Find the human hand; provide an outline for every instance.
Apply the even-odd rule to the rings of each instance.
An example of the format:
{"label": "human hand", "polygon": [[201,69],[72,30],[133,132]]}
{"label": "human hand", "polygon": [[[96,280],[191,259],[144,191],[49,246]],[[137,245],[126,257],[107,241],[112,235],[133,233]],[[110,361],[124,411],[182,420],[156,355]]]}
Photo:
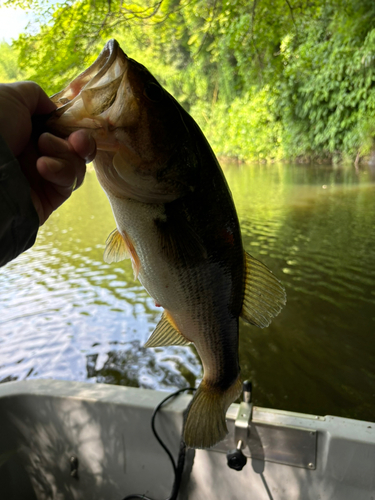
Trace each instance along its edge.
{"label": "human hand", "polygon": [[86,162],[91,161],[95,157],[96,145],[94,140],[87,131],[81,130],[74,132],[65,140],[48,133],[43,133],[36,141],[32,136],[32,115],[50,114],[56,107],[40,87],[35,82],[19,82],[10,84],[0,84],[0,133],[19,162],[31,188],[31,196],[40,221],[40,226],[44,223],[54,210],[69,198],[73,190],[82,184],[86,169]]}

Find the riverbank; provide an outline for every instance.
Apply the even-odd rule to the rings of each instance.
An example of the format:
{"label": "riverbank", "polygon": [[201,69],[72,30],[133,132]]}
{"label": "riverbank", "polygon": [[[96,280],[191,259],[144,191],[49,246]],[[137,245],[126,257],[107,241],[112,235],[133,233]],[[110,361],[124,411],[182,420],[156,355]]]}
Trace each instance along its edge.
{"label": "riverbank", "polygon": [[375,166],[375,150],[372,153],[364,156],[357,155],[356,157],[352,156],[344,155],[329,156],[323,157],[308,155],[303,155],[296,157],[272,158],[274,157],[266,158],[254,158],[244,159],[232,156],[221,155],[217,155],[217,158],[220,164],[227,165],[245,165],[260,164],[291,163],[303,165],[354,165],[355,167],[364,166]]}

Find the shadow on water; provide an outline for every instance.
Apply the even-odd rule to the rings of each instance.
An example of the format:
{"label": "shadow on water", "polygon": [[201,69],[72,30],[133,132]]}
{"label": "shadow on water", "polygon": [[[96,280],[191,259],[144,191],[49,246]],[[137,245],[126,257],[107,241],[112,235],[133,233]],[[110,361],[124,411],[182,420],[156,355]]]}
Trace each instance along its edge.
{"label": "shadow on water", "polygon": [[[246,250],[267,265],[284,284],[288,297],[288,304],[268,329],[262,330],[240,323],[240,357],[243,377],[253,379],[255,405],[319,414],[329,414],[372,420],[375,413],[375,238],[374,223],[375,203],[375,173],[370,169],[275,165],[224,167],[237,208]],[[107,265],[102,258],[106,238],[115,226],[108,202],[93,173],[89,173],[83,187],[42,227],[35,247],[0,271],[1,300],[0,305],[0,380],[48,377],[164,389],[191,385],[202,376],[201,364],[193,349],[184,347],[145,350],[142,346],[160,318],[160,311],[138,282],[134,280],[129,262]]]}

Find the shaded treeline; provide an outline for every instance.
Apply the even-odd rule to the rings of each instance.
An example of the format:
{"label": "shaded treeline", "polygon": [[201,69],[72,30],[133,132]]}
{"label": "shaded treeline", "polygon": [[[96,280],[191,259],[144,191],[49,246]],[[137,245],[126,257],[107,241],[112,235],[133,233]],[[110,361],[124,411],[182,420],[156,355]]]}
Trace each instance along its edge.
{"label": "shaded treeline", "polygon": [[245,159],[267,159],[292,157],[337,160],[349,158],[358,160],[372,151],[375,132],[375,2],[371,0],[252,0],[162,0],[156,3],[149,0],[130,5],[120,0],[69,0],[53,5],[47,0],[8,0],[9,4],[32,7],[36,20],[13,46],[19,54],[19,63],[26,76],[37,81],[52,94],[94,60],[108,38],[116,37],[129,55],[145,64],[198,121],[218,154]]}

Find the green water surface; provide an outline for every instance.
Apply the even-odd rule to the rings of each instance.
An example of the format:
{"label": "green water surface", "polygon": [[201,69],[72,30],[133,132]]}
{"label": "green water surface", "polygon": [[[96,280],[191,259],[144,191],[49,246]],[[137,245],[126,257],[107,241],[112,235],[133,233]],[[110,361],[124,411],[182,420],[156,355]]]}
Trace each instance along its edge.
{"label": "green water surface", "polygon": [[[254,166],[223,166],[237,207],[245,249],[267,265],[285,285],[288,298],[286,307],[267,329],[262,330],[244,323],[240,327],[240,359],[243,377],[253,380],[255,405],[316,414],[329,414],[375,421],[375,172],[369,167],[361,169],[275,164]],[[194,348],[177,346],[145,350],[143,346],[159,319],[161,312],[133,276],[130,261],[107,265],[102,258],[106,238],[115,227],[109,204],[93,173],[89,171],[83,186],[41,229],[35,246],[16,260],[0,270],[0,381],[46,377],[127,385],[170,390],[198,382],[202,375],[202,368]]]}

